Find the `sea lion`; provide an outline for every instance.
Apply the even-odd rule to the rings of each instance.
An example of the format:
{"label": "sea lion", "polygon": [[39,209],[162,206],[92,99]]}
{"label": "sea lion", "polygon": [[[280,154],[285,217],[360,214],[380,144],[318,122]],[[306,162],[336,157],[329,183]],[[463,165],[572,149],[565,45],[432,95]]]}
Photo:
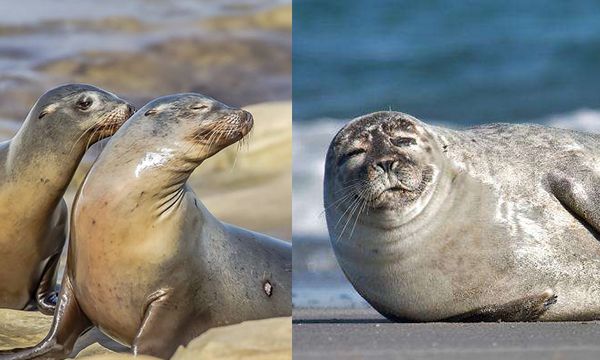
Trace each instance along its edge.
{"label": "sea lion", "polygon": [[178,347],[210,328],[248,320],[291,315],[291,244],[220,222],[203,205],[186,183],[193,170],[218,151],[242,139],[252,129],[253,119],[249,112],[229,107],[211,98],[196,94],[179,94],[159,98],[142,107],[112,138],[90,170],[74,202],[67,266],[52,327],[46,339],[32,348],[17,350],[1,359],[28,359],[38,357],[65,358],[80,334],[95,326],[112,338],[131,347],[133,353],[168,358]]}
{"label": "sea lion", "polygon": [[112,134],[132,113],[133,109],[128,103],[112,94],[93,86],[80,84],[69,84],[52,89],[40,97],[31,110],[21,127],[13,138],[0,144],[0,307],[22,309],[35,304],[43,313],[50,314],[54,311],[56,296],[54,292],[56,270],[66,237],[67,207],[62,197],[81,159],[89,145]]}
{"label": "sea lion", "polygon": [[460,131],[428,125],[409,115],[397,112],[378,112],[357,118],[342,128],[332,141],[327,155],[324,184],[326,217],[332,245],[339,264],[354,287],[377,311],[394,320],[428,321],[449,320],[473,321],[588,320],[600,318],[600,191],[600,136],[596,135],[535,125],[493,124]]}

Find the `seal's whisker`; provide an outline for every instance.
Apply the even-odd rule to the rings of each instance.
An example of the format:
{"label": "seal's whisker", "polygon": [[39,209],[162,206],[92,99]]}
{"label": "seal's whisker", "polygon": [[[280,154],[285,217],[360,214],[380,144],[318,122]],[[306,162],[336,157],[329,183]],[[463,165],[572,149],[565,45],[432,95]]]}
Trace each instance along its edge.
{"label": "seal's whisker", "polygon": [[362,212],[363,212],[368,202],[366,198],[364,198],[361,206],[358,211],[352,228],[349,235],[349,238],[352,238],[355,229]]}
{"label": "seal's whisker", "polygon": [[[363,199],[359,197],[358,196],[357,201],[355,201],[352,207],[352,209],[348,216],[344,226],[338,236],[335,242],[339,242],[343,235],[354,214],[357,210]],[[365,191],[367,190],[362,190]]]}
{"label": "seal's whisker", "polygon": [[[354,199],[353,199],[351,203],[345,211],[343,212],[338,221],[335,225],[334,227],[336,228],[339,226],[340,222],[348,212],[348,211],[354,207],[354,205],[360,201],[360,196],[358,196]],[[367,190],[363,189],[361,192],[361,194],[365,192]]]}

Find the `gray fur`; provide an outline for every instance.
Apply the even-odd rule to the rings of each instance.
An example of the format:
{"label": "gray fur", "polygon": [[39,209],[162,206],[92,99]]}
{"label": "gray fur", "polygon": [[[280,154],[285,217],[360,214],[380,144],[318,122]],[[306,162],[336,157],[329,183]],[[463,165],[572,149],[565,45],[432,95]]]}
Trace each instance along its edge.
{"label": "gray fur", "polygon": [[[600,245],[597,238],[600,224],[600,209],[596,187],[599,183],[600,159],[600,136],[596,135],[535,125],[489,125],[458,131],[427,125],[408,115],[395,112],[380,112],[356,119],[341,130],[332,143],[327,159],[325,182],[325,201],[327,220],[334,250],[342,269],[358,291],[379,311],[390,317],[424,321],[464,318],[465,314],[481,313],[477,309],[485,309],[483,320],[587,320],[600,318]],[[352,211],[351,203],[344,205],[342,184],[350,178],[344,175],[353,171],[348,165],[338,166],[337,161],[340,155],[349,148],[358,134],[370,133],[357,146],[368,146],[384,123],[409,122],[415,129],[402,130],[404,135],[416,137],[417,144],[398,149],[390,144],[391,137],[383,144],[388,156],[404,158],[399,166],[416,163],[415,169],[432,168],[431,180],[426,178],[416,197],[410,191],[384,196],[387,208],[369,207],[375,201],[371,198],[365,200],[364,211]],[[369,147],[367,153],[354,159],[354,167],[364,169],[383,156]],[[387,181],[371,178],[367,186],[373,188],[402,179],[401,170],[386,173]],[[508,316],[506,310],[513,308],[512,315],[519,313],[514,304],[530,307],[534,303],[541,307],[534,311],[521,311],[528,316]],[[351,212],[351,230],[341,231],[338,221],[346,221]],[[411,170],[414,177],[422,170]]]}

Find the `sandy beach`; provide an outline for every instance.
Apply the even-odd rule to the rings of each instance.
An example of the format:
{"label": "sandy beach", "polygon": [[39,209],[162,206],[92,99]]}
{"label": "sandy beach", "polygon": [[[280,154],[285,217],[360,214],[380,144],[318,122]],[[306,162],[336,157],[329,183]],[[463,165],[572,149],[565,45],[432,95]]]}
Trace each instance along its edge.
{"label": "sandy beach", "polygon": [[446,360],[459,359],[596,359],[600,356],[600,322],[508,323],[391,323],[371,309],[295,309],[293,319],[293,359],[420,359],[442,359]]}

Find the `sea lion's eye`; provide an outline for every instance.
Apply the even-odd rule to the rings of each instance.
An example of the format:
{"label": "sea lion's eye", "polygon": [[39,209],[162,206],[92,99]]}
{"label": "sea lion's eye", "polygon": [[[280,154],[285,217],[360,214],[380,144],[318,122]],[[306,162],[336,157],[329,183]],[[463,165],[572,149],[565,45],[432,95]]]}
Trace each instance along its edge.
{"label": "sea lion's eye", "polygon": [[192,111],[193,110],[198,110],[205,109],[209,106],[208,105],[202,104],[198,104],[191,106]]}
{"label": "sea lion's eye", "polygon": [[348,152],[341,156],[340,161],[339,159],[339,164],[342,164],[347,161],[351,158],[357,156],[366,152],[366,150],[362,149],[358,148],[360,149],[355,149]]}
{"label": "sea lion's eye", "polygon": [[401,147],[404,146],[416,145],[417,144],[416,139],[408,137],[400,137],[391,139],[393,145]]}
{"label": "sea lion's eye", "polygon": [[92,100],[93,99],[85,97],[87,98],[83,98],[77,101],[77,104],[76,104],[79,109],[84,110],[88,109],[91,105],[92,104]]}

